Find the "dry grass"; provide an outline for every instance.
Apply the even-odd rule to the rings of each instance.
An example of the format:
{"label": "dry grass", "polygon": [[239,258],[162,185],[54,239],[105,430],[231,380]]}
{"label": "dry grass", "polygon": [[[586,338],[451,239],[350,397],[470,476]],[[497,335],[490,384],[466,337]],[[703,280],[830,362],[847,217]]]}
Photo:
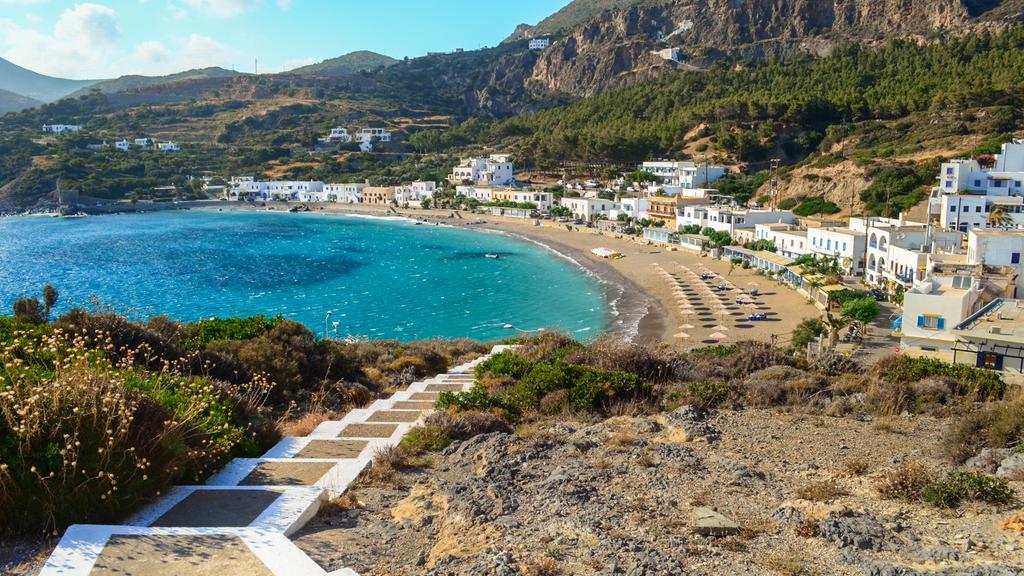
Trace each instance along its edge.
{"label": "dry grass", "polygon": [[551,557],[547,557],[527,562],[525,570],[527,576],[560,576],[563,571],[558,561]]}
{"label": "dry grass", "polygon": [[842,464],[840,470],[840,475],[846,477],[859,477],[865,475],[870,471],[872,466],[870,461],[868,458],[861,456],[847,458]]}
{"label": "dry grass", "polygon": [[932,479],[932,472],[924,463],[917,461],[908,461],[896,467],[882,472],[874,479],[874,487],[882,498],[892,499],[915,500],[919,498],[922,490]]}
{"label": "dry grass", "polygon": [[846,490],[837,484],[836,480],[825,480],[812,482],[799,487],[795,491],[796,496],[801,499],[816,502],[827,502],[849,494]]}
{"label": "dry grass", "polygon": [[608,440],[608,445],[618,451],[625,451],[637,445],[637,437],[633,434],[626,432],[616,432],[611,435]]}
{"label": "dry grass", "polygon": [[320,507],[319,514],[325,516],[333,516],[350,510],[359,509],[363,507],[354,490],[349,490],[343,494],[325,503]]}
{"label": "dry grass", "polygon": [[280,429],[282,436],[293,436],[298,437],[307,436],[313,432],[315,428],[327,419],[327,416],[321,413],[309,413],[297,419],[291,420],[280,424]]}
{"label": "dry grass", "polygon": [[802,576],[810,573],[803,563],[803,555],[801,551],[794,549],[791,549],[773,554],[768,557],[765,562],[766,567],[779,574],[786,576]]}

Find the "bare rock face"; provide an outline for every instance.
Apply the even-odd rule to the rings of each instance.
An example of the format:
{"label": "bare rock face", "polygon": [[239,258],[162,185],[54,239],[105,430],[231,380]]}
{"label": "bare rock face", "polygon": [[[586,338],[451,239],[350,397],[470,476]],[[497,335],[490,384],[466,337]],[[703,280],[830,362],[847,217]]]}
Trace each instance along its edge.
{"label": "bare rock face", "polygon": [[[1013,11],[997,0],[779,0],[771,3],[760,0],[677,0],[659,3],[641,3],[621,10],[604,12],[580,27],[568,31],[538,58],[529,81],[533,89],[583,98],[686,66],[702,67],[720,58],[748,58],[789,57],[801,53],[825,55],[839,43],[853,42],[869,45],[897,38],[925,41],[1000,25],[996,22],[979,20],[1000,8],[1002,20],[1013,19]],[[679,49],[680,60],[667,59],[654,52],[674,48]]]}

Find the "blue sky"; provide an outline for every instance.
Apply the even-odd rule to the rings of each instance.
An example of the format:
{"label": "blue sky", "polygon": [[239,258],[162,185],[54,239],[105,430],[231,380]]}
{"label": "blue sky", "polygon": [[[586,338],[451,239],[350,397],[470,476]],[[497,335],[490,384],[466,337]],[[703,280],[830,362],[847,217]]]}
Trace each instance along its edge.
{"label": "blue sky", "polygon": [[197,67],[218,66],[251,72],[258,57],[261,72],[276,72],[358,50],[371,50],[398,58],[419,56],[429,52],[497,45],[521,22],[533,24],[567,4],[569,0],[517,0],[509,3],[484,0],[93,0],[86,2],[51,0],[0,0],[0,56],[27,68],[49,75],[78,79],[114,77],[125,74],[164,74]]}

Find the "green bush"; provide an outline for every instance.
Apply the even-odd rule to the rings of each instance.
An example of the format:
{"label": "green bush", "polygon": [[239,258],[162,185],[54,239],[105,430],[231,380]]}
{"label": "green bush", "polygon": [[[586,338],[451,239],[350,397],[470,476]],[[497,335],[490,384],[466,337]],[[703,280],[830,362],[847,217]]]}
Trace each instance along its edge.
{"label": "green bush", "polygon": [[525,358],[511,351],[507,350],[492,356],[480,364],[475,369],[475,373],[478,379],[489,374],[495,376],[506,376],[517,379],[522,378],[532,367],[531,363]]}
{"label": "green bush", "polygon": [[574,407],[583,410],[590,410],[599,409],[603,403],[613,400],[633,398],[650,393],[650,386],[637,376],[631,373],[618,371],[608,371],[585,368],[568,392],[569,398]]}
{"label": "green bush", "polygon": [[580,368],[558,361],[551,363],[542,363],[535,366],[523,377],[519,383],[509,388],[505,395],[507,400],[521,409],[536,407],[545,395],[556,390],[571,388],[573,381],[580,376]]}
{"label": "green bush", "polygon": [[504,398],[491,395],[485,387],[478,383],[469,390],[464,392],[442,392],[435,403],[435,409],[440,410],[473,411],[488,411],[496,408],[512,412],[512,407]]}
{"label": "green bush", "polygon": [[414,451],[439,452],[449,446],[454,441],[442,426],[434,425],[426,425],[412,428],[400,441],[400,447]]}
{"label": "green bush", "polygon": [[210,342],[228,340],[240,341],[255,338],[268,332],[283,321],[282,317],[267,318],[261,314],[252,317],[242,318],[213,318],[187,324],[184,327],[186,335],[182,343],[184,348],[191,351],[203,350]]}
{"label": "green bush", "polygon": [[995,400],[1002,398],[1006,391],[1007,385],[996,372],[976,368],[962,364],[952,364],[931,358],[919,358],[902,355],[882,359],[876,366],[879,376],[888,382],[899,385],[909,385],[932,376],[945,376],[955,381],[960,385],[953,393],[959,395],[975,394],[978,401]]}
{"label": "green bush", "polygon": [[991,504],[1004,504],[1014,500],[1014,492],[1007,480],[978,472],[957,470],[949,472],[946,479],[932,482],[924,487],[921,494],[923,500],[934,506],[944,508],[955,508],[965,501],[981,501]]}
{"label": "green bush", "polygon": [[705,409],[716,407],[728,399],[733,389],[727,384],[721,382],[707,381],[702,382],[693,382],[687,385],[687,395],[691,403]]}

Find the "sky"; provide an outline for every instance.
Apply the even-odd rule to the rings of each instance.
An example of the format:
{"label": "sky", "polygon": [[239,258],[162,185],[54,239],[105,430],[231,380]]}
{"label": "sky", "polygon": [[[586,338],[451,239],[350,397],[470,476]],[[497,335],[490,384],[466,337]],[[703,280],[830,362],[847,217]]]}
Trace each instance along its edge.
{"label": "sky", "polygon": [[211,65],[252,73],[258,58],[259,72],[278,72],[358,50],[371,50],[397,58],[422,56],[427,53],[495,46],[520,23],[534,24],[567,4],[569,0],[518,0],[508,3],[491,0],[97,0],[80,2],[55,0],[0,0],[0,57],[39,73],[71,79],[105,79],[127,74],[161,75]]}

